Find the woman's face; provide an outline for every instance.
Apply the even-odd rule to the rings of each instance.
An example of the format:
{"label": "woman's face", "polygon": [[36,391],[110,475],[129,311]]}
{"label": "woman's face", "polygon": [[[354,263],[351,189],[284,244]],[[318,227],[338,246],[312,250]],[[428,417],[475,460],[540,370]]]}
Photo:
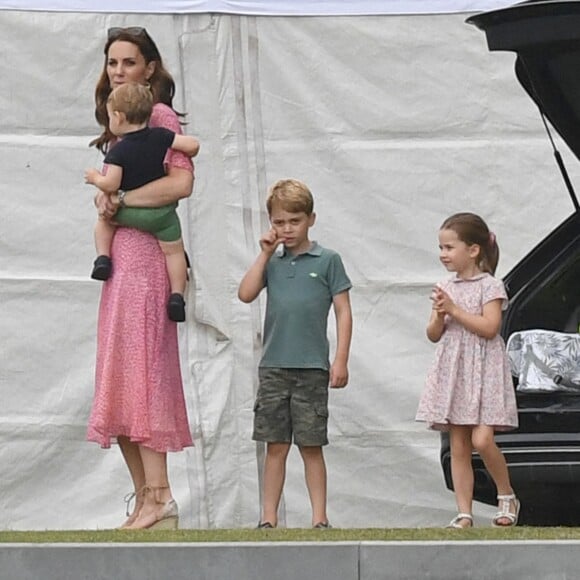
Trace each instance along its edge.
{"label": "woman's face", "polygon": [[113,89],[128,82],[133,82],[141,84],[146,84],[153,73],[155,68],[155,62],[146,63],[143,55],[137,45],[127,41],[118,40],[112,43],[109,48],[107,60],[107,73],[112,90]]}

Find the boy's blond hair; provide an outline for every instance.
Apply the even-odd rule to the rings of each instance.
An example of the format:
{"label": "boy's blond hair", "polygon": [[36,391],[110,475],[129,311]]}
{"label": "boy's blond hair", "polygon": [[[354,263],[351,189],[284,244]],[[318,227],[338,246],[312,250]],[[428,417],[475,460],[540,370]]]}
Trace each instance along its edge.
{"label": "boy's blond hair", "polygon": [[283,179],[276,182],[270,187],[266,203],[268,214],[271,215],[274,205],[280,206],[283,210],[292,213],[305,213],[310,216],[313,212],[313,205],[314,207],[313,197],[308,187],[301,181],[294,179]]}
{"label": "boy's blond hair", "polygon": [[110,94],[107,102],[111,107],[113,111],[121,112],[125,114],[128,123],[133,124],[139,124],[146,123],[149,119],[152,113],[153,105],[153,97],[149,87],[136,83],[126,83],[114,89]]}

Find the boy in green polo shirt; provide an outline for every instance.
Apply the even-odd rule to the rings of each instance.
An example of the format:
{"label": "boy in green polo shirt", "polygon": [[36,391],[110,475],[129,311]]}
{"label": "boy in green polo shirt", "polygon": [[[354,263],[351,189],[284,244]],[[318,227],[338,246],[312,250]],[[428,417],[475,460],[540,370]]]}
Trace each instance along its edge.
{"label": "boy in green polo shirt", "polygon": [[[276,182],[270,189],[266,204],[272,228],[260,238],[261,252],[240,283],[238,295],[243,302],[249,303],[256,299],[263,288],[267,287],[267,302],[264,326],[263,354],[259,366],[259,387],[255,404],[253,440],[267,442],[263,479],[263,502],[259,528],[274,528],[277,524],[277,513],[285,479],[286,461],[293,440],[298,447],[304,463],[305,477],[312,508],[312,526],[323,529],[330,527],[326,512],[327,477],[322,447],[327,444],[328,388],[344,388],[348,381],[348,360],[352,329],[352,318],[349,295],[351,284],[339,255],[309,240],[309,229],[315,222],[312,195],[307,186],[298,180],[287,179]],[[329,364],[329,345],[327,335],[327,321],[331,304],[335,312],[337,344],[333,363]],[[275,252],[281,243],[281,251]]]}

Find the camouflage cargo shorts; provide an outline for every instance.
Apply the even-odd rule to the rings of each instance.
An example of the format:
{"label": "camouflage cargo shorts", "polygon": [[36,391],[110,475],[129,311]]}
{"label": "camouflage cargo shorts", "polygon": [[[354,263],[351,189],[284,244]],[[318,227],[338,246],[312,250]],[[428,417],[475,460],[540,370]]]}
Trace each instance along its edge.
{"label": "camouflage cargo shorts", "polygon": [[254,409],[254,424],[253,439],[257,441],[272,442],[293,442],[299,446],[322,446],[328,444],[327,432],[328,416],[328,396],[329,372],[322,369],[299,369],[259,368],[259,387]]}

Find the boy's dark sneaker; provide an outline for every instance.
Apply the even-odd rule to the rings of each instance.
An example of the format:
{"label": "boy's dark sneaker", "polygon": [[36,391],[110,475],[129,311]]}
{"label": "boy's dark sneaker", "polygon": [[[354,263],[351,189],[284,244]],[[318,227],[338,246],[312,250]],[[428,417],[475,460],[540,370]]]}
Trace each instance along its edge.
{"label": "boy's dark sneaker", "polygon": [[257,529],[274,529],[274,527],[270,522],[266,521],[264,522],[259,522],[256,528]]}
{"label": "boy's dark sneaker", "polygon": [[103,255],[99,255],[94,262],[94,266],[91,274],[91,278],[97,280],[104,281],[108,280],[111,275],[112,271],[112,262],[109,256]]}
{"label": "boy's dark sneaker", "polygon": [[172,293],[169,298],[167,306],[167,311],[169,319],[176,322],[181,322],[185,321],[185,302],[182,295],[178,293]]}
{"label": "boy's dark sneaker", "polygon": [[331,529],[332,527],[328,521],[326,522],[319,522],[313,526],[313,529],[320,529],[324,530],[327,529]]}

